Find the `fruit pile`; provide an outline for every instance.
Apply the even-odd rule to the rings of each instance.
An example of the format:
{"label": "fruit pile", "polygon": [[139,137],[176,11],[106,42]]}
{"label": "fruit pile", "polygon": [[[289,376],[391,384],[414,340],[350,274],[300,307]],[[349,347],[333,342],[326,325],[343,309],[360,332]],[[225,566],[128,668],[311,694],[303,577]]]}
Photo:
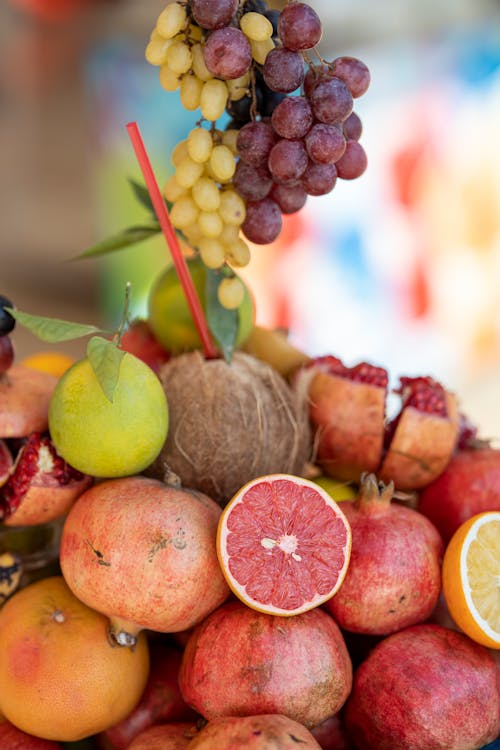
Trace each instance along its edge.
{"label": "fruit pile", "polygon": [[[189,201],[194,222],[181,227],[196,249],[186,260],[189,275],[219,345],[218,356],[208,357],[181,278],[169,267],[152,286],[145,320],[129,320],[127,294],[122,318],[114,335],[97,327],[31,315],[0,295],[0,747],[34,750],[97,748],[101,750],[290,750],[298,745],[315,750],[480,750],[500,736],[500,451],[483,441],[461,410],[456,395],[429,376],[401,377],[394,394],[400,397],[400,412],[388,419],[389,372],[365,361],[349,368],[336,355],[310,356],[292,346],[284,333],[255,325],[252,295],[235,273],[214,277],[217,264],[240,266],[248,258],[239,228],[250,238],[252,210],[267,232],[266,206],[291,207],[310,179],[315,190],[327,173],[354,177],[359,171],[358,126],[351,100],[367,89],[366,67],[349,57],[303,68],[322,31],[317,15],[305,3],[291,2],[278,14],[259,0],[192,0],[170,3],[159,17],[146,53],[168,91],[180,85],[182,102],[213,123],[227,107],[233,119],[225,132],[199,124],[175,152],[176,171],[166,190],[174,220]],[[16,324],[26,326],[46,343],[86,336],[86,356],[72,363],[49,349],[16,364],[13,343]],[[32,567],[32,545],[44,548],[47,527],[61,533],[54,550]],[[305,171],[290,177],[280,170],[298,167],[289,150],[307,154]],[[256,199],[254,172],[270,182],[267,194]],[[238,313],[229,317],[217,308],[213,291]],[[234,282],[242,293],[234,304]]]}
{"label": "fruit pile", "polygon": [[[264,0],[195,0],[171,3],[160,13],[145,52],[148,61],[159,68],[160,84],[169,92],[179,89],[181,103],[188,111],[200,110],[201,119],[172,153],[173,173],[163,191],[171,206],[171,222],[182,232],[209,268],[246,266],[250,260],[249,243],[268,244],[278,237],[282,228],[282,215],[296,212],[304,206],[308,197],[329,194],[339,178],[351,180],[361,175],[367,166],[366,154],[360,143],[361,120],[353,110],[354,99],[365,93],[371,80],[367,66],[355,57],[341,56],[327,63],[316,50],[323,32],[319,16],[307,3],[291,2],[280,12],[269,8]],[[221,303],[230,308],[239,306],[242,296],[241,284],[225,280],[220,293]],[[216,122],[227,112],[231,119],[222,131]]]}

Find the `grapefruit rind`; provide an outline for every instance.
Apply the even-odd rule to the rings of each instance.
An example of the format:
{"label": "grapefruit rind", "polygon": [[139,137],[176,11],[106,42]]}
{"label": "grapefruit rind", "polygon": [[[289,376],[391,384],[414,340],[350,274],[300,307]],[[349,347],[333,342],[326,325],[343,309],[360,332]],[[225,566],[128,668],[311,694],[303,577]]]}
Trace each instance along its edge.
{"label": "grapefruit rind", "polygon": [[[479,514],[466,521],[457,531],[447,547],[443,564],[443,592],[448,609],[453,619],[463,632],[472,639],[492,649],[500,649],[500,631],[491,626],[490,621],[500,622],[500,601],[495,595],[500,584],[500,520],[500,511],[491,511]],[[481,591],[483,596],[489,592],[489,601],[493,603],[488,611],[489,616],[486,620],[479,608],[471,586],[471,555],[481,560],[474,560],[474,568],[479,567],[483,585]],[[485,532],[494,542],[494,546],[484,544]],[[484,527],[491,524],[495,524],[495,531],[490,535]]]}
{"label": "grapefruit rind", "polygon": [[[303,613],[321,605],[331,598],[339,589],[346,575],[350,559],[352,538],[349,522],[339,506],[325,490],[315,483],[302,477],[286,474],[272,474],[259,477],[245,484],[234,496],[224,509],[219,520],[217,532],[217,554],[222,571],[228,585],[237,598],[251,608],[260,612],[277,616],[288,617]],[[227,543],[228,537],[231,532],[228,528],[228,520],[235,507],[242,502],[249,490],[260,483],[272,483],[283,480],[289,481],[295,485],[302,486],[313,490],[335,514],[336,518],[342,521],[345,534],[345,542],[342,549],[343,561],[337,575],[335,583],[327,593],[319,593],[305,601],[299,606],[291,608],[283,608],[261,601],[253,596],[246,590],[246,586],[238,581],[230,570],[230,556],[227,550]],[[260,542],[262,547],[271,554],[274,547],[278,546],[274,541],[264,537]],[[290,553],[293,558],[293,552],[290,548]]]}

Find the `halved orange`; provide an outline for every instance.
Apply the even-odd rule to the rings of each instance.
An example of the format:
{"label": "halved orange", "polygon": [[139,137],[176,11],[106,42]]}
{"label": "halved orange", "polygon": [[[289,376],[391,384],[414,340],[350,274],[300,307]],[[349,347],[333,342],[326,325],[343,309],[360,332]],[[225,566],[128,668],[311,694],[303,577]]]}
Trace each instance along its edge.
{"label": "halved orange", "polygon": [[449,612],[457,626],[473,640],[493,649],[500,649],[500,511],[491,511],[475,515],[460,526],[451,539],[446,549],[442,566],[443,593]]}
{"label": "halved orange", "polygon": [[239,599],[252,608],[265,613],[283,616],[295,615],[319,606],[335,594],[344,579],[349,563],[351,547],[351,531],[349,523],[339,506],[323,488],[309,480],[289,474],[274,474],[259,477],[245,484],[225,507],[219,521],[217,537],[217,551],[221,567],[229,586]]}

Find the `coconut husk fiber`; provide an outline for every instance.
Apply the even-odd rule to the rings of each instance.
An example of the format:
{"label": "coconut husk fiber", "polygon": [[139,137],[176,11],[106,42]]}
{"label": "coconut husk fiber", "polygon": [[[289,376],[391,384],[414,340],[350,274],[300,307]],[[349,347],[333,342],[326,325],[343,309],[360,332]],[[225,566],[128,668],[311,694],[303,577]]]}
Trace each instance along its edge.
{"label": "coconut husk fiber", "polygon": [[224,506],[246,482],[265,474],[284,473],[302,475],[311,454],[312,446],[307,406],[304,397],[293,391],[283,377],[266,363],[240,351],[235,352],[230,365],[223,359],[205,360],[200,350],[173,357],[161,369],[159,375],[165,389],[169,406],[170,417],[168,437],[160,454],[147,473],[169,483],[173,474],[178,476],[184,487],[198,489]]}

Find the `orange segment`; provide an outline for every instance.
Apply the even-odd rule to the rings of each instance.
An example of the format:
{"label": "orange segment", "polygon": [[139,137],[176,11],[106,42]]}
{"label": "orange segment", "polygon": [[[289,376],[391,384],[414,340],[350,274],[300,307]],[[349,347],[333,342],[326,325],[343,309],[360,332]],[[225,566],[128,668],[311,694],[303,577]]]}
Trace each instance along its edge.
{"label": "orange segment", "polygon": [[242,487],[225,508],[218,523],[217,550],[222,570],[231,589],[245,604],[259,611],[276,615],[290,616],[309,610],[325,602],[338,590],[346,574],[351,551],[351,532],[349,523],[337,504],[326,491],[311,481],[288,474],[275,474],[256,478]]}
{"label": "orange segment", "polygon": [[460,526],[450,541],[443,560],[443,592],[449,612],[457,625],[472,639],[490,648],[500,649],[500,511],[491,511],[476,515]]}

